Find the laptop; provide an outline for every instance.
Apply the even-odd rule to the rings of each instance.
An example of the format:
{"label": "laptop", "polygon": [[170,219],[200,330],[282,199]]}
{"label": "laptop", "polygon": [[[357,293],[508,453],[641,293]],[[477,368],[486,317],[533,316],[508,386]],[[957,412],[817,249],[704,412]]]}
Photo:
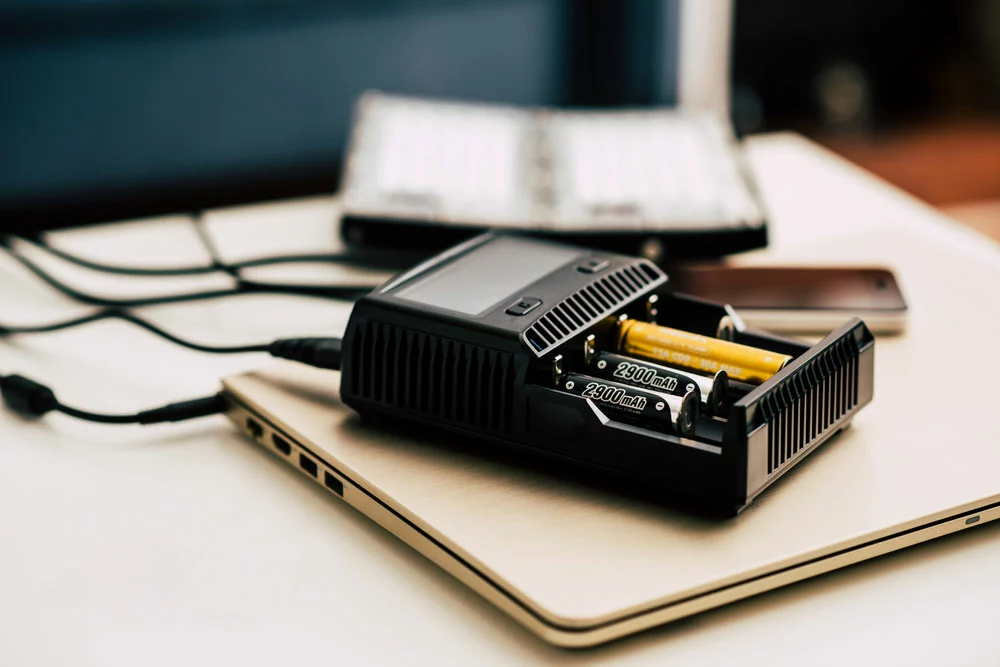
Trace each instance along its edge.
{"label": "laptop", "polygon": [[[1000,517],[1000,485],[969,485],[967,475],[941,479],[937,451],[914,455],[906,438],[887,439],[873,447],[849,430],[812,457],[739,517],[728,520],[698,516],[662,503],[465,448],[461,443],[414,438],[369,427],[337,400],[337,373],[287,366],[229,378],[224,384],[233,422],[261,446],[373,520],[546,641],[570,648],[598,644]],[[990,442],[969,440],[969,453],[999,458]]]}
{"label": "laptop", "polygon": [[[1000,422],[996,421],[992,374],[985,372],[992,348],[1000,338],[1000,317],[990,308],[972,308],[955,294],[975,294],[997,277],[996,266],[924,236],[877,233],[794,252],[804,261],[834,261],[849,251],[858,261],[888,254],[912,298],[911,333],[878,339],[874,401],[854,422],[765,492],[743,514],[728,520],[713,519],[615,488],[489,453],[446,436],[398,434],[366,424],[338,401],[338,374],[288,365],[229,378],[224,383],[233,422],[259,445],[374,520],[546,641],[569,648],[595,645],[954,532],[980,526],[1000,516]],[[955,339],[968,351],[983,351],[983,358],[941,353]],[[949,364],[949,372],[927,385],[926,364]],[[934,271],[927,271],[927,258],[934,257]]]}
{"label": "laptop", "polygon": [[[368,249],[439,251],[490,229],[518,230],[576,245],[641,256],[657,261],[722,256],[767,245],[767,214],[730,119],[732,1],[671,0],[667,2],[609,5],[607,11],[629,13],[628,58],[619,63],[601,48],[588,50],[600,63],[580,65],[584,80],[601,80],[604,69],[611,73],[618,96],[567,98],[557,102],[514,103],[491,95],[455,94],[376,85],[357,101],[343,163],[341,236],[348,245]],[[601,34],[612,35],[614,21],[599,21]],[[641,37],[647,30],[656,36],[648,43]],[[625,61],[641,68],[635,75]]]}
{"label": "laptop", "polygon": [[668,108],[613,110],[577,110],[437,100],[369,92],[359,100],[344,169],[342,237],[349,244],[374,248],[441,250],[489,229],[518,230],[571,243],[661,260],[669,257],[718,256],[764,246],[767,239],[764,209],[731,127],[714,112]]}

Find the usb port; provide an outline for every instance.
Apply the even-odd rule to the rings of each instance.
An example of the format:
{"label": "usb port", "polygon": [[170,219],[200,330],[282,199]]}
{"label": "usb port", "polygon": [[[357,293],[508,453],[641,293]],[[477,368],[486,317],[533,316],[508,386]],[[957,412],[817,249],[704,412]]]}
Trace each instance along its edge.
{"label": "usb port", "polygon": [[300,468],[315,477],[318,473],[318,467],[316,462],[304,454],[299,454],[299,462]]}
{"label": "usb port", "polygon": [[288,456],[291,452],[291,445],[284,438],[279,435],[275,433],[276,434],[272,434],[272,440],[274,447],[284,454]]}
{"label": "usb port", "polygon": [[252,418],[247,418],[246,423],[246,428],[255,439],[257,439],[261,437],[263,433],[263,428],[259,422]]}
{"label": "usb port", "polygon": [[324,471],[324,484],[338,495],[343,496],[343,483],[336,477],[329,472]]}

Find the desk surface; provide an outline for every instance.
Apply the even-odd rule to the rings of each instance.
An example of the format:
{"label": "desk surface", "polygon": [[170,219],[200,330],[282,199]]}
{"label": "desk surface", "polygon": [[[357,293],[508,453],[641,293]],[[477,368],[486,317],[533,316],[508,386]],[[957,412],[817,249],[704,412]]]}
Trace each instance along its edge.
{"label": "desk surface", "polygon": [[[221,417],[159,428],[97,426],[55,416],[29,424],[0,411],[0,665],[296,664],[300,663],[422,664],[603,663],[626,664],[842,664],[849,660],[878,664],[995,664],[1000,658],[992,621],[1000,615],[1000,579],[990,573],[1000,559],[999,526],[990,525],[686,620],[595,650],[574,653],[546,646],[387,533],[245,442]],[[771,248],[741,257],[740,261],[894,261],[894,244],[885,239],[919,237],[960,250],[988,279],[978,303],[984,306],[1000,286],[1000,247],[796,136],[776,135],[752,140],[748,148],[773,220]],[[104,322],[61,333],[12,339],[0,343],[0,370],[21,372],[53,385],[67,403],[99,410],[132,410],[215,391],[219,377],[267,363],[255,354],[219,358],[178,349],[124,323]],[[302,298],[255,296],[210,303],[168,306],[146,310],[150,318],[178,333],[208,343],[250,343],[282,336],[338,332],[345,324],[349,308]],[[227,260],[280,251],[333,249],[333,197],[211,212],[208,227]],[[173,264],[206,260],[188,220],[178,217],[59,233],[51,242],[91,257],[124,263]],[[53,293],[0,256],[0,323],[27,323],[58,319],[84,310]],[[52,263],[52,269],[99,294],[131,295],[226,284],[223,276],[120,281]],[[315,266],[258,268],[252,277],[277,280],[350,279],[373,283],[378,277]],[[929,281],[905,282],[908,298],[917,309]],[[851,258],[831,250],[859,240]]]}

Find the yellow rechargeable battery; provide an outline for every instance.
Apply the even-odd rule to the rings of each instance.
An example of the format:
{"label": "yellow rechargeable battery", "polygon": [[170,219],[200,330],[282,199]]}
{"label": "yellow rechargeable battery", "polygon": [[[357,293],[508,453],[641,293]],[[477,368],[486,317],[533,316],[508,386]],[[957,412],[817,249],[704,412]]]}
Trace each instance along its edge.
{"label": "yellow rechargeable battery", "polygon": [[713,375],[722,369],[733,379],[753,383],[766,381],[792,360],[790,356],[770,351],[640,321],[626,319],[621,322],[618,334],[618,351],[624,354],[637,356],[662,362],[701,373]]}

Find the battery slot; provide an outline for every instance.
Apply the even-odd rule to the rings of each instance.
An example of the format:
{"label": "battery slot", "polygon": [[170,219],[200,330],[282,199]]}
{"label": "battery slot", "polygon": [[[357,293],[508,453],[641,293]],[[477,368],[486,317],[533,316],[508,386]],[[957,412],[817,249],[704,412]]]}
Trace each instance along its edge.
{"label": "battery slot", "polygon": [[[697,302],[668,293],[660,294],[658,323],[664,326],[715,337],[719,321],[725,313],[718,305]],[[598,341],[597,350],[613,352],[613,318],[605,321],[563,343],[551,356],[562,355],[565,371],[589,376],[594,374],[583,358],[584,341],[593,333]],[[706,403],[702,403],[694,432],[687,437],[709,444],[719,446],[723,445],[731,407],[718,414],[712,414]],[[796,341],[776,338],[772,340],[766,335],[758,335],[742,343],[795,357],[810,349]],[[607,415],[612,419],[650,432],[675,437],[679,435],[672,429],[664,431],[627,414]],[[729,406],[756,386],[730,380],[732,391],[728,400]],[[553,388],[550,368],[543,365],[533,379],[536,386]],[[640,313],[634,308],[625,310],[625,316],[642,321],[649,321],[646,313]],[[670,364],[649,360],[669,368]],[[691,370],[681,367],[678,371],[691,373]],[[617,382],[613,377],[604,379]],[[642,390],[642,385],[632,385]],[[632,384],[623,380],[620,384]]]}

